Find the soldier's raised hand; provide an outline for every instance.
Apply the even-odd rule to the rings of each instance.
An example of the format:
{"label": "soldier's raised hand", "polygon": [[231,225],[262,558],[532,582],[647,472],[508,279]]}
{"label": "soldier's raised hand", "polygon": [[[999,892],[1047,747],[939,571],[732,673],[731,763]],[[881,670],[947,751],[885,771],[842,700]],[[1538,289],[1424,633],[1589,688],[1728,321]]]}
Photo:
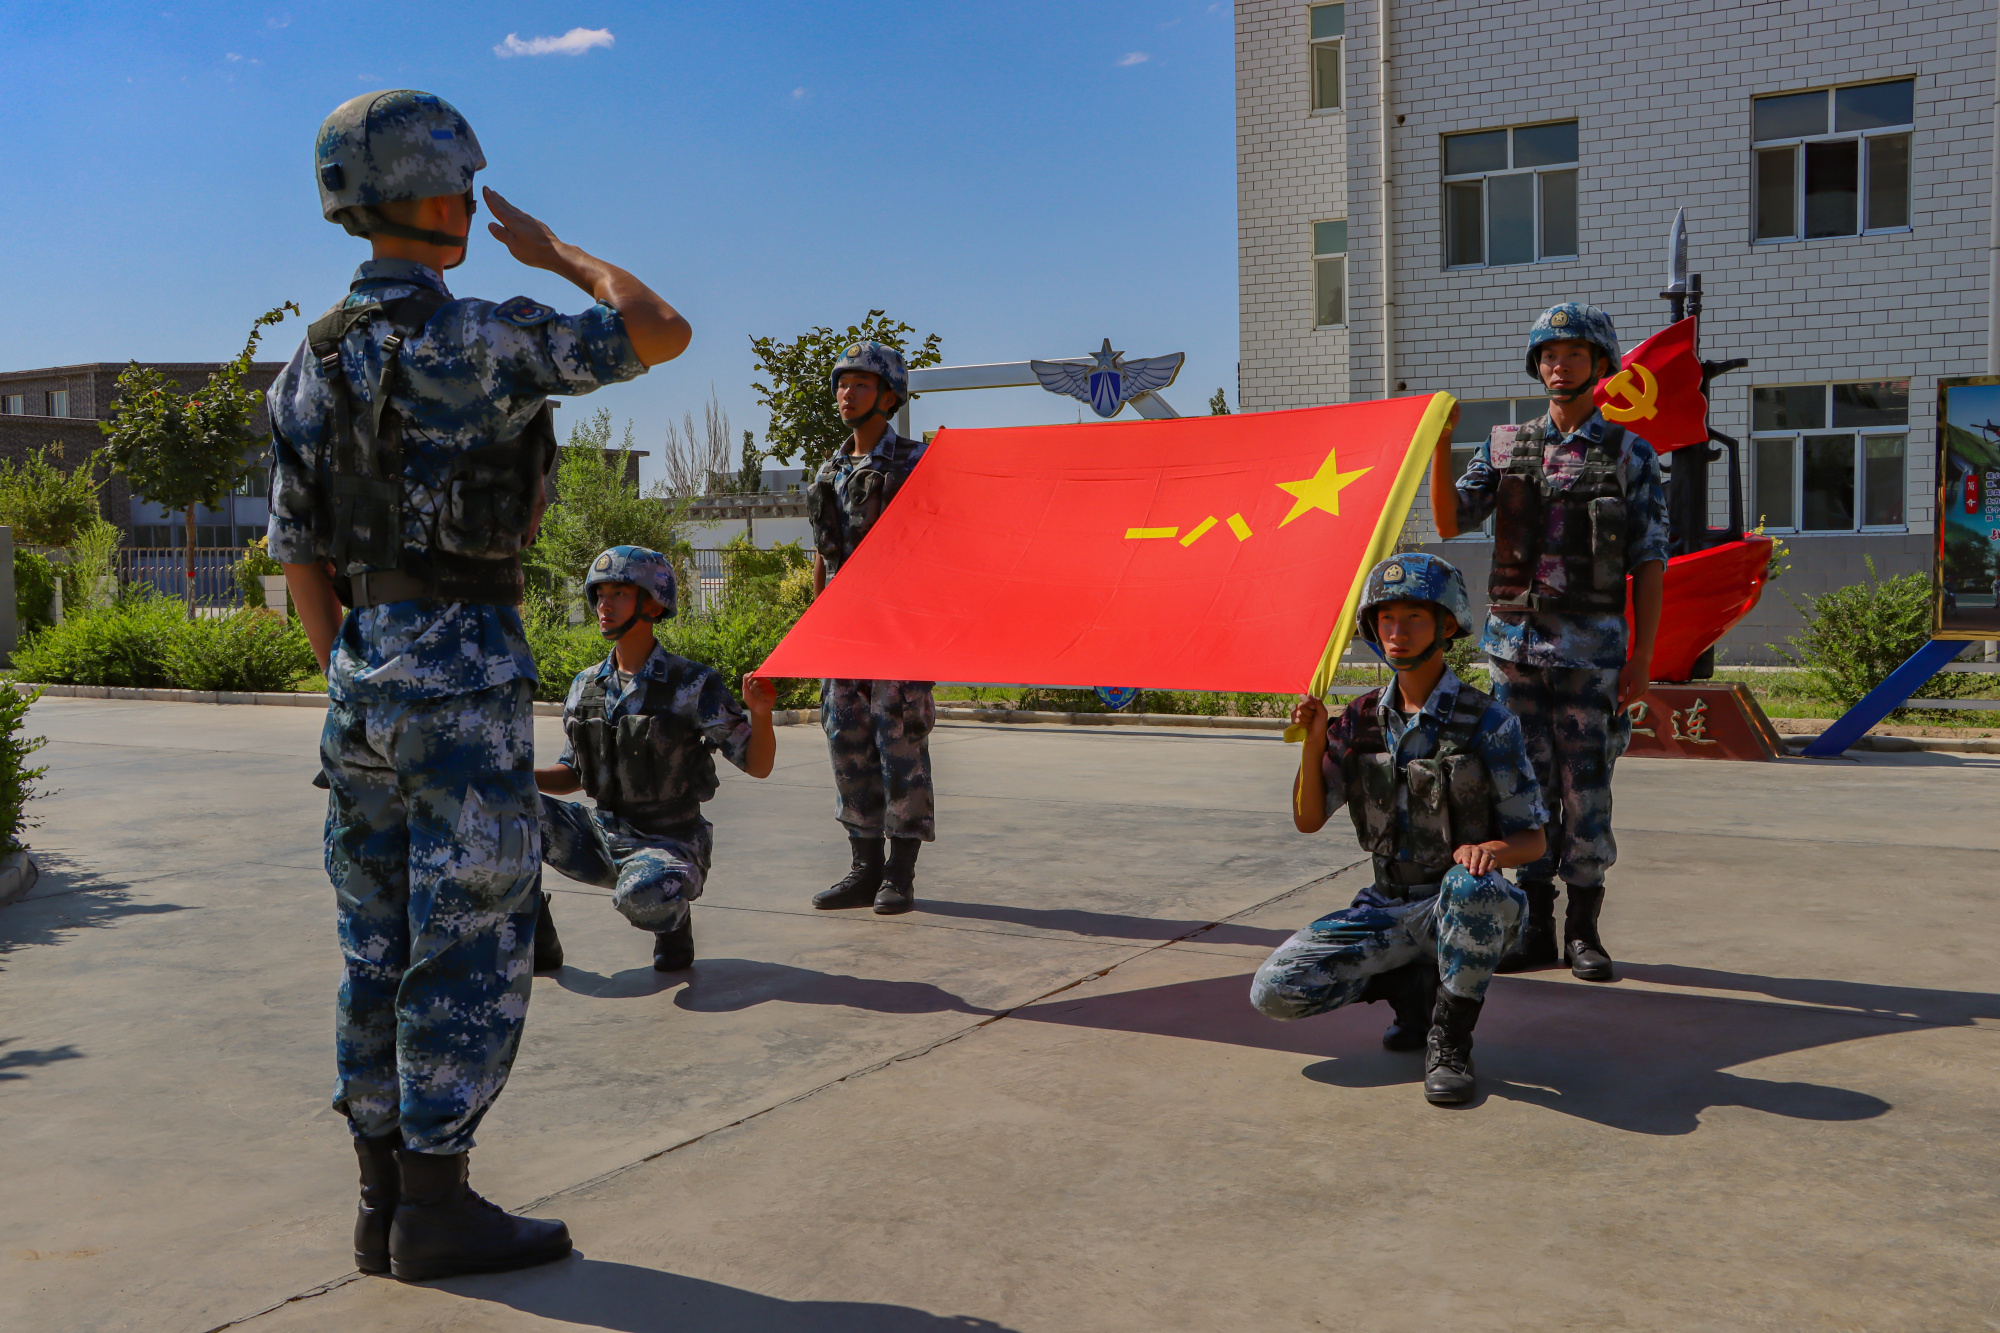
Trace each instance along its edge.
{"label": "soldier's raised hand", "polygon": [[753,714],[767,714],[773,709],[776,699],[775,683],[771,679],[745,675],[742,684],[742,695],[746,708]]}
{"label": "soldier's raised hand", "polygon": [[1317,697],[1309,694],[1303,696],[1293,709],[1290,720],[1292,725],[1304,728],[1309,741],[1321,747],[1325,746],[1329,715],[1326,705]]}
{"label": "soldier's raised hand", "polygon": [[488,225],[489,232],[504,245],[516,260],[528,266],[558,272],[563,272],[565,256],[560,253],[562,244],[547,224],[517,208],[491,188],[483,188],[482,195],[495,220]]}

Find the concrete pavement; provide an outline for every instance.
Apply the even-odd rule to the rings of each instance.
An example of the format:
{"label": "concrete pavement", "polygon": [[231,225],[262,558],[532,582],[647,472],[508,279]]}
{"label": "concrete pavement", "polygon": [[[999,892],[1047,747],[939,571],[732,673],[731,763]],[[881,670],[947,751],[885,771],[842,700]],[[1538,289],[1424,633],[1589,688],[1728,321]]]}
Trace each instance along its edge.
{"label": "concrete pavement", "polygon": [[781,730],[778,773],[761,785],[725,769],[712,887],[695,912],[699,962],[690,979],[651,973],[648,936],[623,925],[601,891],[552,879],[570,967],[538,982],[522,1057],[474,1155],[474,1182],[501,1203],[567,1219],[580,1254],[532,1273],[413,1287],[348,1273],[353,1161],[331,1110],[331,999],[338,971],[311,778],[317,712],[46,699],[30,715],[51,739],[39,886],[0,914],[0,1326],[41,1329],[1213,1329],[1245,1321],[1328,1328],[2000,1328],[1994,1259],[1999,1000],[1992,977],[2000,760],[1903,754],[1761,766],[1630,760],[1619,769],[1621,859],[1605,924],[1623,979],[1595,988],[1553,971],[1497,981],[1479,1035],[1480,1103],[1449,1112],[1422,1103],[1417,1058],[1380,1051],[1381,1006],[1279,1025],[1248,1010],[1248,973],[1290,930],[1351,897],[1358,853],[1344,827],[1298,836],[1285,813],[1293,751],[1270,736],[946,727],[935,738],[942,836],[920,864],[921,911],[903,918],[813,913],[803,900],[843,868],[822,744],[814,728]]}

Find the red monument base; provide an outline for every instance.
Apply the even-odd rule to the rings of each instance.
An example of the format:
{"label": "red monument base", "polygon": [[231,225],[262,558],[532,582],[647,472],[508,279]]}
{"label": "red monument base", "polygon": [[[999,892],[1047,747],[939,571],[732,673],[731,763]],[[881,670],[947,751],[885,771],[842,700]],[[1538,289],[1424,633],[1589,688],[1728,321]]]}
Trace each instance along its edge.
{"label": "red monument base", "polygon": [[1785,753],[1778,735],[1748,688],[1738,682],[1653,684],[1642,698],[1627,708],[1633,723],[1628,756],[1774,761]]}

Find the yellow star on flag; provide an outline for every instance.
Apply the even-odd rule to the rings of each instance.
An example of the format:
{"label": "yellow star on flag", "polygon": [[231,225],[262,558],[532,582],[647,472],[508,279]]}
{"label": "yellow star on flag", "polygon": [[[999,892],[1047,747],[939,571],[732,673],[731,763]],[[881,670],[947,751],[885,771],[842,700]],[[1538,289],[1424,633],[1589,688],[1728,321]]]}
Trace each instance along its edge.
{"label": "yellow star on flag", "polygon": [[1313,477],[1296,481],[1277,483],[1278,487],[1294,497],[1294,505],[1278,526],[1283,527],[1310,510],[1321,509],[1338,517],[1340,491],[1373,469],[1366,467],[1342,474],[1337,467],[1337,447],[1331,449]]}

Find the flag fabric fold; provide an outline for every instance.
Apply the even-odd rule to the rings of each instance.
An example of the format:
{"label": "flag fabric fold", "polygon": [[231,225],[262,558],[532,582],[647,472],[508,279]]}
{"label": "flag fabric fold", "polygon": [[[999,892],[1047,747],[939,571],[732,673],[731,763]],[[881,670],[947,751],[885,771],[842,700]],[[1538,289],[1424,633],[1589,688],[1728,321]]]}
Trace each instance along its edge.
{"label": "flag fabric fold", "polygon": [[1323,691],[1346,643],[1365,572],[1392,549],[1455,400],[1441,394],[1280,412],[1089,425],[941,431],[874,530],[757,672],[762,676],[927,680],[1075,687],[1117,686],[1267,692]]}
{"label": "flag fabric fold", "polygon": [[1646,439],[1662,454],[1708,441],[1707,401],[1701,390],[1702,374],[1695,341],[1696,320],[1691,317],[1676,322],[1642,342],[1623,357],[1623,369],[1601,382],[1593,392],[1593,400],[1607,420],[1618,422]]}

